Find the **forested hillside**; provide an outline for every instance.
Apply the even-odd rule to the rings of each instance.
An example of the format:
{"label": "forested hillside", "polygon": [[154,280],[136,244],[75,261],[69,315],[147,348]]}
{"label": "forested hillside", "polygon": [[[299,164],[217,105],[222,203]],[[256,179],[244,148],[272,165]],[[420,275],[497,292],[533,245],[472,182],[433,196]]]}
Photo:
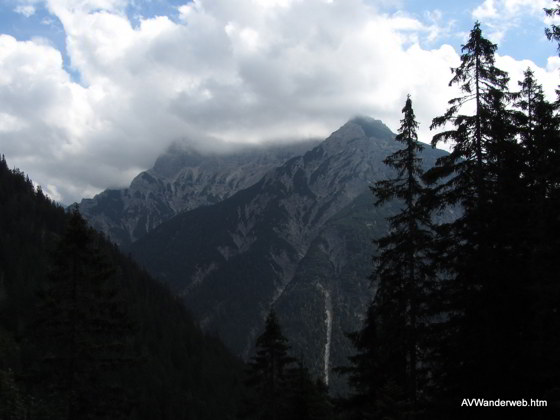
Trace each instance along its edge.
{"label": "forested hillside", "polygon": [[[67,211],[54,203],[19,170],[9,168],[3,154],[0,160],[0,420],[155,419],[249,419],[430,420],[503,418],[560,419],[560,89],[554,101],[547,97],[531,67],[512,85],[509,74],[497,66],[497,46],[484,36],[478,21],[470,31],[448,84],[455,92],[443,114],[432,119],[432,149],[420,141],[412,95],[406,97],[397,136],[379,120],[356,117],[310,151],[267,169],[249,162],[252,180],[224,186],[229,170],[214,172],[220,163],[203,164],[203,158],[183,171],[184,155],[169,168],[176,180],[192,182],[189,194],[178,193],[181,183],[143,173],[130,191],[104,194],[86,203],[99,223],[130,246],[131,255],[177,295],[158,282],[83,219],[76,205]],[[170,206],[196,197],[207,206],[194,208]],[[544,32],[560,46],[560,28],[554,24]],[[560,0],[553,0],[554,8],[544,10],[552,18],[560,16]],[[126,210],[127,224],[105,217]],[[228,351],[221,340],[245,359],[245,365]],[[152,183],[161,194],[157,200],[146,187]],[[215,175],[195,178],[200,168]],[[447,142],[449,154],[434,148]],[[195,323],[184,304],[199,318]],[[218,335],[208,337],[199,326]]]}
{"label": "forested hillside", "polygon": [[124,418],[137,419],[212,419],[234,417],[239,392],[241,364],[225,350],[219,341],[200,332],[180,302],[99,234],[88,228],[78,212],[67,213],[48,199],[19,170],[10,170],[3,156],[0,169],[0,419]]}

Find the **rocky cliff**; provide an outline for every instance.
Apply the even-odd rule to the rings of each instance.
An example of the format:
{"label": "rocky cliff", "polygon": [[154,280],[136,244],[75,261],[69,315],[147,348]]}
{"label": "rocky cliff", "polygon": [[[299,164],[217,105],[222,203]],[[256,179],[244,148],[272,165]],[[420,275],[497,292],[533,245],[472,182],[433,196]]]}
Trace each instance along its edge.
{"label": "rocky cliff", "polygon": [[[345,332],[357,330],[373,291],[369,278],[372,269],[371,257],[375,250],[371,240],[386,233],[385,217],[396,210],[396,203],[378,209],[374,207],[369,187],[373,182],[393,175],[382,161],[399,146],[390,130],[379,121],[366,118],[357,118],[350,121],[313,149],[269,171],[255,184],[214,205],[183,212],[164,223],[132,245],[132,254],[156,276],[171,285],[197,317],[204,328],[220,336],[231,349],[245,357],[250,355],[255,338],[260,331],[267,311],[274,306],[297,355],[302,355],[315,373],[332,382],[331,367],[343,365],[351,351]],[[443,152],[426,147],[423,157],[425,166],[431,166]]]}

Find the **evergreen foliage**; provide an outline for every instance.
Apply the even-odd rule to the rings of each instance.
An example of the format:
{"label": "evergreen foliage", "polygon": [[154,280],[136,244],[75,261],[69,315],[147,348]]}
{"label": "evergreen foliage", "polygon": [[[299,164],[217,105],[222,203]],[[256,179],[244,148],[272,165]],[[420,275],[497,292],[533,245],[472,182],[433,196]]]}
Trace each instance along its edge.
{"label": "evergreen foliage", "polygon": [[255,355],[247,365],[245,383],[247,387],[244,405],[238,417],[249,419],[270,419],[274,420],[289,419],[329,419],[332,415],[332,408],[328,398],[326,386],[319,381],[314,383],[308,370],[301,361],[289,355],[289,348],[288,341],[283,335],[275,313],[272,309],[266,319],[264,332],[257,338],[256,343]]}
{"label": "evergreen foliage", "polygon": [[19,350],[17,345],[6,331],[0,326],[0,419],[13,420],[23,420],[27,418],[28,408],[32,403],[28,395],[24,394],[21,388],[20,384],[18,384],[12,369],[17,363],[17,359]]}
{"label": "evergreen foliage", "polygon": [[[500,269],[507,267],[513,270],[519,264],[513,264],[515,251],[503,247],[505,238],[513,222],[511,218],[504,217],[504,207],[515,202],[514,193],[519,167],[513,160],[518,155],[518,147],[513,136],[512,118],[504,103],[509,99],[507,74],[494,66],[494,56],[497,46],[484,38],[478,21],[470,34],[469,40],[462,48],[461,65],[454,70],[450,85],[458,84],[464,95],[449,101],[450,107],[444,115],[433,119],[431,129],[449,125],[453,127],[433,136],[432,145],[436,146],[441,141],[454,141],[452,153],[436,161],[435,167],[426,173],[426,180],[436,184],[433,204],[434,208],[459,205],[464,213],[455,220],[438,227],[437,248],[439,267],[449,278],[441,283],[444,294],[440,311],[445,319],[444,334],[437,335],[442,339],[437,382],[441,393],[451,399],[474,392],[487,392],[498,387],[491,381],[503,379],[503,369],[489,360],[496,360],[506,342],[514,337],[515,332],[509,331],[499,338],[495,335],[499,329],[496,323],[504,321],[506,303],[500,294],[508,275]],[[472,103],[473,114],[459,113],[466,103]],[[514,294],[516,305],[521,303],[516,284]],[[488,377],[487,381],[480,383],[480,377]]]}
{"label": "evergreen foliage", "polygon": [[274,311],[271,311],[267,317],[264,331],[256,340],[256,353],[248,365],[248,373],[246,383],[247,387],[251,390],[253,395],[248,404],[248,418],[263,419],[277,419],[286,418],[287,408],[286,396],[288,385],[288,378],[287,369],[296,360],[288,355],[289,347],[287,343],[287,339],[283,336]]}
{"label": "evergreen foliage", "polygon": [[199,419],[234,418],[240,393],[241,363],[230,354],[218,340],[202,334],[178,299],[139,268],[99,234],[86,227],[79,214],[66,212],[51,201],[19,170],[10,170],[3,156],[0,162],[0,397],[2,418],[15,419],[83,418],[130,419]]}
{"label": "evergreen foliage", "polygon": [[[444,129],[433,137],[432,146],[451,140],[452,152],[438,159],[435,166],[423,175],[419,154],[423,149],[415,132],[419,128],[408,96],[396,140],[405,146],[384,160],[396,175],[371,186],[379,207],[395,200],[403,205],[389,220],[389,234],[375,241],[379,249],[372,281],[379,286],[360,330],[347,335],[356,351],[348,366],[336,369],[347,376],[352,393],[338,402],[341,419],[466,418],[473,414],[460,409],[462,398],[511,399],[538,398],[560,407],[560,284],[558,280],[560,244],[560,102],[549,103],[529,68],[515,93],[507,91],[508,75],[495,66],[496,45],[483,37],[478,21],[463,48],[459,67],[452,69],[451,85],[459,85],[461,96],[450,100],[447,113],[433,119],[431,127]],[[334,419],[333,407],[325,384],[314,381],[305,365],[291,356],[274,310],[269,313],[263,333],[257,338],[255,355],[246,366],[245,404],[238,410],[240,365],[217,340],[201,334],[180,302],[121,253],[101,235],[89,228],[75,209],[68,213],[48,199],[19,169],[10,170],[3,155],[0,160],[0,419],[224,419],[238,417],[253,419]],[[434,225],[435,214],[446,208],[456,209],[457,218]],[[545,33],[560,44],[560,29],[554,24]],[[560,7],[545,9],[548,16],[560,15]]]}
{"label": "evergreen foliage", "polygon": [[404,399],[403,403],[412,411],[416,411],[419,394],[419,384],[423,382],[419,369],[425,346],[420,340],[427,335],[426,326],[426,300],[430,298],[433,275],[429,257],[432,238],[430,214],[425,202],[428,191],[422,184],[421,159],[417,157],[424,147],[418,141],[416,132],[418,125],[416,121],[409,96],[402,111],[404,115],[395,140],[404,144],[404,148],[389,156],[384,163],[397,170],[397,177],[393,179],[377,182],[371,190],[377,198],[376,206],[382,205],[391,199],[401,200],[404,204],[402,211],[388,219],[390,228],[389,234],[376,241],[381,254],[376,259],[378,265],[374,276],[378,281],[378,288],[374,302],[376,312],[382,351],[381,359],[384,372],[385,385],[392,383],[400,389]]}
{"label": "evergreen foliage", "polygon": [[333,408],[328,395],[328,389],[324,382],[320,380],[314,381],[308,369],[300,360],[296,360],[296,366],[288,370],[288,382],[287,395],[288,409],[287,418],[295,420],[327,420],[333,418]]}
{"label": "evergreen foliage", "polygon": [[41,386],[36,395],[44,394],[44,401],[56,402],[56,406],[50,409],[58,418],[107,418],[116,419],[128,417],[127,398],[123,384],[123,369],[132,363],[131,350],[132,326],[128,317],[127,304],[119,293],[116,267],[111,264],[99,244],[95,244],[94,233],[87,226],[75,207],[71,213],[66,229],[55,250],[52,268],[40,292],[39,308],[36,321],[32,325],[30,333],[34,343],[40,349],[41,357],[37,369],[38,375],[34,377],[34,384]]}
{"label": "evergreen foliage", "polygon": [[428,327],[427,301],[432,297],[433,273],[429,257],[432,239],[430,211],[425,204],[428,191],[422,184],[421,159],[417,156],[423,149],[417,138],[417,123],[409,96],[402,111],[404,115],[395,140],[403,144],[404,148],[387,157],[383,163],[396,170],[396,178],[377,182],[371,189],[377,199],[376,207],[394,199],[400,200],[403,204],[401,211],[389,218],[389,233],[376,241],[380,254],[375,259],[377,267],[372,279],[378,282],[377,292],[369,310],[364,327],[361,331],[350,335],[351,340],[358,351],[357,355],[350,359],[354,366],[339,370],[349,375],[350,384],[354,389],[353,404],[359,407],[355,415],[359,418],[374,418],[379,415],[384,416],[398,411],[414,413],[419,409],[418,401],[420,397],[422,384],[426,382],[421,368],[426,347],[425,339]]}
{"label": "evergreen foliage", "polygon": [[519,142],[522,147],[522,175],[519,180],[524,188],[523,202],[526,216],[519,235],[525,247],[520,258],[525,266],[525,284],[522,292],[527,296],[527,318],[525,322],[524,341],[527,345],[525,363],[531,367],[523,371],[523,380],[528,380],[541,392],[556,388],[560,390],[560,376],[557,353],[560,346],[560,334],[557,329],[560,321],[557,305],[560,300],[560,286],[558,282],[558,274],[560,267],[557,256],[560,249],[558,209],[560,204],[558,194],[560,167],[560,117],[558,113],[558,103],[550,103],[545,98],[541,87],[535,79],[532,72],[529,68],[524,75],[524,80],[519,82],[520,91],[516,93],[514,106],[520,111],[516,114],[517,120]]}
{"label": "evergreen foliage", "polygon": [[[347,418],[470,418],[472,413],[460,408],[462,399],[474,395],[489,399],[520,399],[532,395],[548,400],[549,411],[535,414],[545,417],[560,406],[560,324],[559,241],[560,127],[558,104],[548,102],[532,71],[527,69],[516,93],[507,91],[508,75],[493,65],[497,46],[484,38],[477,21],[462,51],[460,67],[453,69],[450,85],[459,85],[463,95],[451,100],[447,112],[433,120],[431,128],[444,128],[431,140],[434,147],[442,141],[452,141],[452,153],[441,158],[422,178],[432,189],[424,189],[420,180],[415,184],[418,200],[407,200],[405,174],[420,177],[420,173],[410,169],[413,158],[404,161],[406,150],[391,156],[385,162],[398,170],[400,178],[379,182],[372,188],[380,203],[397,197],[405,201],[404,209],[390,220],[391,233],[377,242],[380,252],[377,271],[379,286],[362,330],[349,336],[357,352],[350,360],[352,366],[340,370],[346,374],[355,393],[340,406]],[[417,220],[425,229],[425,238],[418,242],[407,228],[406,220]],[[433,214],[449,208],[456,210],[457,218],[433,225]],[[405,117],[397,138],[402,142],[405,124],[414,129],[413,119]],[[414,329],[410,312],[414,301],[420,309]],[[558,41],[554,25],[546,34]],[[417,213],[407,211],[415,201],[419,205]],[[411,382],[410,371],[416,366],[416,383]],[[411,261],[418,265],[419,271],[410,270]],[[559,15],[557,8],[546,11],[550,15]],[[409,250],[420,244],[418,253]],[[419,276],[411,282],[413,272]],[[409,362],[417,356],[415,365]]]}
{"label": "evergreen foliage", "polygon": [[[382,343],[378,340],[377,327],[377,321],[375,317],[375,308],[372,303],[369,308],[361,330],[348,334],[349,338],[357,353],[349,358],[350,366],[339,367],[335,370],[340,374],[347,375],[348,382],[352,390],[352,395],[338,402],[343,413],[350,419],[373,419],[378,417],[378,408],[382,406],[381,402],[384,379],[380,374],[383,361],[380,356]],[[392,408],[395,404],[389,404]],[[385,401],[390,400],[385,397]]]}
{"label": "evergreen foliage", "polygon": [[[453,152],[437,160],[435,168],[427,175],[430,181],[445,180],[438,188],[439,198],[443,200],[442,205],[460,204],[465,210],[482,211],[487,197],[491,174],[486,171],[486,165],[494,158],[491,154],[491,143],[495,140],[492,134],[493,109],[496,104],[507,98],[508,75],[494,65],[495,60],[494,56],[497,46],[482,36],[480,25],[477,21],[471,31],[468,42],[462,46],[461,65],[452,69],[453,76],[449,85],[459,85],[461,91],[464,95],[450,100],[448,109],[444,115],[434,118],[430,128],[434,129],[451,124],[452,128],[447,129],[435,135],[432,141],[434,147],[441,142],[454,141]],[[474,111],[472,115],[459,113],[462,107],[469,103],[474,103]]]}
{"label": "evergreen foliage", "polygon": [[[545,29],[545,33],[548,39],[558,42],[558,51],[560,55],[560,26],[555,24],[551,24],[548,28]],[[556,4],[555,7],[545,8],[544,10],[547,16],[552,17],[560,15],[560,5]],[[558,3],[560,0],[553,0],[553,2]]]}

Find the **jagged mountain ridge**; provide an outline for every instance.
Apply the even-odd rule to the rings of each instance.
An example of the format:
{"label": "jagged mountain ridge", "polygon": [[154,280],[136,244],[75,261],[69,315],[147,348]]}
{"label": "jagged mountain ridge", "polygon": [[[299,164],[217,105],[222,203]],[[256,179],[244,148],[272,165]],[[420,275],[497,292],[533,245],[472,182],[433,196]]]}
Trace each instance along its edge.
{"label": "jagged mountain ridge", "polygon": [[[396,208],[389,206],[375,210],[369,187],[372,182],[392,176],[392,172],[381,162],[398,147],[392,132],[378,120],[358,118],[350,121],[313,149],[268,172],[258,183],[217,204],[182,213],[167,221],[131,246],[132,255],[152,272],[178,292],[206,329],[215,332],[237,353],[247,358],[268,309],[274,305],[297,354],[302,354],[313,371],[328,380],[331,366],[344,364],[351,349],[343,333],[360,328],[360,319],[372,294],[368,278],[371,271],[370,257],[374,251],[371,240],[386,233],[385,217]],[[426,147],[424,157],[426,166],[431,166],[443,152]]]}
{"label": "jagged mountain ridge", "polygon": [[79,205],[80,211],[93,227],[103,232],[113,241],[123,248],[127,248],[132,243],[162,223],[180,212],[216,203],[257,182],[266,172],[282,164],[287,160],[303,153],[317,144],[318,140],[309,140],[296,143],[266,147],[260,146],[245,146],[228,154],[207,153],[203,154],[193,149],[178,145],[174,145],[164,154],[157,159],[153,167],[135,177],[128,188],[119,190],[111,189],[106,190],[91,199],[83,199]]}

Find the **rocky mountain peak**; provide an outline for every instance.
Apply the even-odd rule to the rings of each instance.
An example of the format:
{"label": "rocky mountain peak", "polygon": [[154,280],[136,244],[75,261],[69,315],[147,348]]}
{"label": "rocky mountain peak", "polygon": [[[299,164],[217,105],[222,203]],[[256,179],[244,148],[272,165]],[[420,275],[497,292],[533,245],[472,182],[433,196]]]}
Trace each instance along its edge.
{"label": "rocky mountain peak", "polygon": [[347,124],[350,125],[354,124],[360,126],[368,138],[374,137],[380,139],[391,139],[394,135],[392,131],[380,120],[374,119],[370,117],[364,116],[356,116],[350,120]]}
{"label": "rocky mountain peak", "polygon": [[330,154],[335,154],[343,152],[350,153],[357,153],[376,154],[394,148],[393,139],[395,135],[391,131],[388,127],[379,120],[363,116],[359,116],[350,120],[329,136],[320,146],[326,152]]}
{"label": "rocky mountain peak", "polygon": [[90,199],[83,199],[79,205],[82,213],[92,226],[103,232],[116,243],[125,248],[167,220],[181,212],[220,202],[239,191],[256,183],[270,170],[279,166],[292,157],[301,155],[317,144],[318,140],[308,140],[290,144],[263,146],[240,146],[226,153],[204,153],[182,145],[173,145],[157,159],[153,167],[135,177],[128,188],[117,190],[107,190]]}
{"label": "rocky mountain peak", "polygon": [[[131,245],[131,252],[145,267],[179,294],[204,328],[219,335],[230,348],[243,357],[250,357],[254,341],[271,306],[275,308],[295,349],[305,353],[311,369],[328,381],[330,368],[345,363],[349,345],[343,333],[356,329],[371,294],[369,278],[373,239],[382,235],[387,230],[385,219],[391,208],[375,209],[369,186],[376,181],[392,176],[392,171],[382,161],[399,147],[390,130],[380,121],[365,117],[356,117],[331,134],[328,138],[308,151],[292,157],[271,169],[256,183],[213,205],[179,213]],[[431,166],[441,152],[426,148],[423,153],[425,166]]]}
{"label": "rocky mountain peak", "polygon": [[192,167],[200,165],[204,159],[204,155],[203,155],[194,149],[189,149],[176,145],[172,145],[166,152],[157,158],[151,171],[157,173],[159,176],[167,178],[173,178],[186,167]]}

